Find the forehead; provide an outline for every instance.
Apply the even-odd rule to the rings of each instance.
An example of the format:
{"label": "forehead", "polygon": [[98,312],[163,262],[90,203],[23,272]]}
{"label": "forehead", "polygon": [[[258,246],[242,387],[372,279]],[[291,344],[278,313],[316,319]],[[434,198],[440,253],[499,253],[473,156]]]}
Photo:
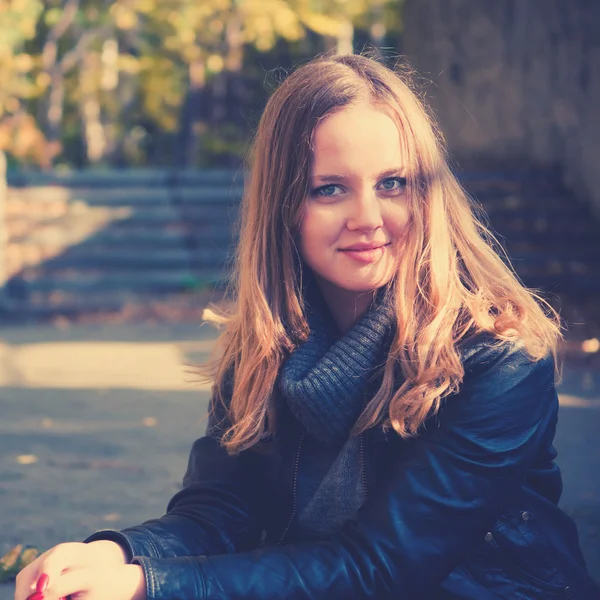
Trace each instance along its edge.
{"label": "forehead", "polygon": [[363,173],[370,172],[377,173],[386,168],[397,168],[403,164],[403,153],[400,133],[396,124],[388,112],[381,108],[366,104],[343,109],[328,116],[317,126],[313,135],[312,174],[316,176],[327,173],[333,173],[342,171]]}

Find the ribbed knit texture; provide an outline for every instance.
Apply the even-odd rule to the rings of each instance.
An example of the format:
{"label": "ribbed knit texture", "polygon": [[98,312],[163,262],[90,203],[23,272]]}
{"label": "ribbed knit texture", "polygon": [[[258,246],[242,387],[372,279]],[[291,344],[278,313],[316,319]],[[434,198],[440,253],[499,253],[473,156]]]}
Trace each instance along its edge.
{"label": "ribbed knit texture", "polygon": [[307,317],[310,329],[309,339],[291,354],[283,367],[280,379],[280,389],[294,415],[311,435],[323,443],[339,445],[348,438],[349,432],[364,408],[366,388],[374,369],[384,361],[390,344],[395,320],[393,309],[383,302],[383,293],[378,294],[371,307],[347,333],[337,340],[331,316],[322,297],[313,284],[307,295],[308,302]]}

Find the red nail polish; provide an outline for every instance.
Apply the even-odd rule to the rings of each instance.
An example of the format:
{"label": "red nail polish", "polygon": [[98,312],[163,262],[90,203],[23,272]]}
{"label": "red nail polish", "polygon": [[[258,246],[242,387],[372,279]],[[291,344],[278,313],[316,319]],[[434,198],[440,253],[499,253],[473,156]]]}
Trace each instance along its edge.
{"label": "red nail polish", "polygon": [[43,593],[39,592],[35,592],[26,599],[29,600],[43,600],[44,598],[44,597]]}
{"label": "red nail polish", "polygon": [[36,587],[36,592],[40,592],[43,593],[46,589],[48,585],[49,581],[49,577],[47,574],[43,573],[39,578]]}

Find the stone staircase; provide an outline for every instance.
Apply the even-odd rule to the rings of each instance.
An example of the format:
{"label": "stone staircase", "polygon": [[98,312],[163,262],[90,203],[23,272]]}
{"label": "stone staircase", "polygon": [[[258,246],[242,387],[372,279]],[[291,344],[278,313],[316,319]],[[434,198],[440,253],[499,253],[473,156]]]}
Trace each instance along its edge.
{"label": "stone staircase", "polygon": [[116,172],[107,175],[75,174],[69,178],[44,178],[23,188],[10,181],[6,220],[9,234],[8,253],[8,279],[5,286],[5,313],[15,318],[117,311],[128,303],[163,299],[174,294],[191,296],[195,292],[224,284],[225,263],[232,246],[232,227],[243,189],[243,174],[230,171],[177,172]]}
{"label": "stone staircase", "polygon": [[[173,296],[193,298],[195,292],[225,285],[226,267],[233,243],[232,230],[243,188],[243,172],[226,171],[173,172],[157,171],[78,173],[69,176],[39,175],[37,180],[10,178],[6,217],[8,235],[8,276],[3,299],[5,320],[121,310],[126,303],[166,299]],[[519,276],[529,286],[543,290],[549,299],[568,311],[573,304],[594,306],[600,297],[600,224],[592,218],[589,209],[576,201],[561,184],[557,175],[551,172],[507,172],[473,171],[460,175],[465,189],[484,207],[493,230],[507,250]]]}
{"label": "stone staircase", "polygon": [[488,217],[491,228],[507,251],[517,273],[526,285],[554,294],[570,296],[575,295],[600,294],[600,223],[593,217],[589,207],[578,201],[561,183],[557,175],[543,171],[527,173],[501,173],[479,172],[465,173],[461,178],[463,185],[475,200],[480,203]]}

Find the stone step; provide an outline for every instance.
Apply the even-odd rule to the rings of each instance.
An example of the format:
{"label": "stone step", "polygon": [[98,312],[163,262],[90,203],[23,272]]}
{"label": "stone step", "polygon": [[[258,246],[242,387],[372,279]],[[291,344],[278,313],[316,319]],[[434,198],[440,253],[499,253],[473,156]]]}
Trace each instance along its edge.
{"label": "stone step", "polygon": [[600,262],[600,244],[594,242],[588,245],[578,244],[571,244],[555,245],[550,249],[544,249],[530,241],[526,241],[521,243],[511,242],[507,244],[511,257],[524,260],[530,262],[544,262],[550,260],[568,261],[573,260],[580,260],[586,262],[595,263]]}
{"label": "stone step", "polygon": [[1,317],[4,322],[12,323],[45,320],[61,316],[72,318],[101,314],[102,324],[111,320],[111,314],[117,315],[117,319],[125,318],[170,320],[184,318],[193,319],[200,323],[202,309],[206,306],[207,298],[214,297],[214,292],[224,291],[220,287],[216,286],[208,289],[175,293],[154,294],[150,296],[145,293],[136,294],[130,291],[121,292],[117,290],[107,292],[85,293],[57,291],[46,293],[37,292],[29,297],[27,302],[16,300],[3,302]]}
{"label": "stone step", "polygon": [[[563,194],[533,194],[515,193],[511,194],[488,192],[482,192],[476,194],[472,193],[470,194],[476,205],[481,204],[485,210],[510,211],[522,209],[529,210],[540,210],[546,212],[561,212],[566,207],[570,207]],[[586,207],[583,205],[574,204],[577,208],[585,211]]]}
{"label": "stone step", "polygon": [[[239,211],[244,175],[243,171],[181,172],[145,170],[120,177],[104,174],[39,177],[40,187],[10,188],[7,206],[8,230],[14,243],[21,241],[24,249],[30,244],[44,262],[24,268],[21,276],[10,281],[7,290],[15,305],[42,314],[89,312],[119,308],[128,302],[156,298],[225,284],[228,261],[233,253],[236,238],[234,224]],[[578,203],[565,191],[556,174],[549,172],[526,173],[479,171],[463,174],[461,181],[467,191],[482,208],[489,219],[490,227],[507,250],[518,275],[526,285],[553,294],[567,292],[580,295],[600,292],[600,224],[593,220],[587,207]]]}
{"label": "stone step", "polygon": [[507,218],[512,216],[533,221],[540,218],[553,219],[559,219],[563,221],[585,221],[589,223],[590,215],[585,209],[579,210],[575,207],[571,206],[563,200],[561,203],[551,207],[540,204],[532,205],[516,205],[507,201],[502,203],[489,203],[483,206],[485,213],[490,219],[501,218]]}
{"label": "stone step", "polygon": [[[113,269],[142,268],[160,268],[182,266],[195,268],[219,265],[232,256],[235,248],[232,240],[223,238],[222,244],[213,243],[205,243],[200,239],[196,245],[182,245],[178,247],[158,247],[140,248],[138,244],[113,244],[87,243],[70,248],[52,257],[38,267],[46,272],[63,269],[67,267]],[[512,264],[542,273],[597,273],[600,277],[600,248],[596,248],[594,253],[578,252],[576,248],[571,254],[553,252],[531,251],[511,252],[510,257]]]}
{"label": "stone step", "polygon": [[55,249],[55,254],[78,249],[89,250],[109,248],[125,251],[141,247],[155,250],[184,249],[189,247],[200,248],[218,248],[229,247],[235,238],[229,230],[224,227],[219,229],[210,227],[189,232],[184,224],[166,229],[155,229],[139,227],[133,228],[112,227],[108,229],[99,231],[84,239],[69,246],[60,245],[53,235],[46,235],[44,231],[35,232],[19,240],[23,249],[29,246],[39,246],[50,249]]}
{"label": "stone step", "polygon": [[70,245],[94,238],[114,237],[137,238],[146,238],[149,232],[155,232],[159,236],[163,233],[168,236],[173,234],[196,237],[206,236],[219,239],[231,238],[236,217],[236,211],[228,211],[222,214],[218,211],[194,211],[189,213],[168,207],[157,214],[152,211],[135,211],[126,215],[99,215],[94,213],[76,216],[68,214],[54,219],[41,221],[33,219],[15,218],[7,219],[6,230],[9,241],[15,243],[37,242],[42,244],[61,245]]}
{"label": "stone step", "polygon": [[155,270],[172,269],[190,269],[219,268],[227,259],[230,254],[228,246],[187,249],[181,248],[156,249],[158,248],[141,249],[134,246],[117,247],[95,246],[91,247],[87,246],[73,248],[36,267],[44,273],[48,274],[68,268],[109,270],[117,271],[135,269]]}
{"label": "stone step", "polygon": [[243,169],[171,169],[149,168],[136,168],[121,170],[92,170],[65,172],[17,172],[9,171],[7,175],[8,185],[18,187],[41,186],[80,187],[104,187],[167,186],[174,186],[178,185],[189,186],[208,184],[227,184],[233,182],[243,184],[245,174]]}
{"label": "stone step", "polygon": [[497,214],[490,218],[491,226],[507,236],[513,233],[530,232],[537,234],[543,234],[550,235],[554,238],[570,238],[573,236],[579,237],[581,233],[600,239],[600,226],[595,227],[595,223],[590,223],[589,218],[587,219],[573,215],[569,218],[554,218],[547,215],[539,216],[535,218],[530,218],[518,212],[512,214],[506,213],[501,215]]}
{"label": "stone step", "polygon": [[187,223],[197,223],[205,225],[224,226],[230,227],[238,214],[239,204],[212,204],[204,206],[194,205],[190,206],[173,206],[173,205],[132,210],[127,218],[112,222],[116,225],[126,227],[132,225],[162,226],[183,221]]}
{"label": "stone step", "polygon": [[555,193],[564,191],[564,186],[560,178],[557,174],[546,171],[524,171],[517,173],[513,171],[508,172],[469,170],[471,171],[455,172],[458,180],[465,189],[489,192],[501,191],[506,192],[522,191],[551,192]]}
{"label": "stone step", "polygon": [[539,289],[543,292],[561,295],[565,293],[579,295],[592,294],[596,294],[600,293],[600,278],[595,275],[568,274],[557,276],[549,275],[525,274],[518,270],[517,273],[527,287]]}
{"label": "stone step", "polygon": [[[191,254],[192,265],[183,265],[184,253],[174,253],[159,264],[150,260],[142,266],[139,254],[121,258],[127,259],[119,263],[120,258],[117,253],[112,255],[113,264],[110,259],[102,264],[99,255],[96,262],[89,256],[89,262],[61,264],[58,260],[48,262],[38,266],[26,268],[18,279],[8,286],[14,288],[20,285],[27,289],[40,291],[58,289],[71,290],[92,289],[96,290],[121,288],[142,289],[160,289],[177,291],[192,288],[197,285],[216,281],[225,276],[224,269],[213,263],[208,266],[202,259],[208,257],[200,252],[195,259]],[[518,275],[525,280],[543,281],[553,285],[574,285],[578,288],[590,288],[589,280],[594,280],[600,285],[600,263],[593,264],[574,261],[563,263],[550,258],[547,262],[529,263],[516,259],[512,263]],[[224,263],[228,254],[222,253],[220,257]],[[194,259],[198,267],[194,266]]]}
{"label": "stone step", "polygon": [[185,223],[178,226],[174,226],[170,229],[162,230],[155,230],[148,228],[135,228],[117,227],[99,232],[92,239],[86,240],[86,245],[91,246],[135,247],[139,244],[161,247],[185,247],[216,248],[228,247],[234,242],[235,237],[226,225],[219,227],[206,226],[194,228],[190,231]]}
{"label": "stone step", "polygon": [[[213,183],[242,182],[245,175],[244,168],[233,168],[186,169],[141,168],[118,170],[92,170],[65,172],[8,172],[8,185],[15,186],[35,185],[74,186],[88,185],[111,187],[125,187],[142,184],[159,185],[169,185],[180,184],[195,185],[209,182]],[[464,170],[457,168],[455,172],[459,180],[464,183],[489,187],[496,185],[526,185],[554,187],[561,185],[559,174],[554,171],[546,169],[511,170],[470,168]]]}
{"label": "stone step", "polygon": [[[25,277],[31,280],[41,277],[46,277],[69,270],[96,270],[103,273],[129,271],[129,270],[160,271],[167,269],[191,270],[199,270],[211,268],[221,268],[232,259],[234,247],[230,246],[195,248],[155,248],[141,249],[137,247],[77,247],[52,257],[37,265],[25,267]],[[518,255],[513,253],[510,257],[511,263],[518,272],[525,276],[533,275],[570,278],[579,275],[600,277],[600,257],[562,257],[545,253]]]}
{"label": "stone step", "polygon": [[153,187],[113,188],[50,188],[42,187],[20,188],[10,188],[7,197],[7,202],[14,204],[21,202],[30,205],[38,203],[44,204],[52,202],[73,204],[78,203],[90,206],[124,206],[137,207],[179,205],[234,204],[239,203],[244,189],[236,185],[205,186],[170,188],[161,186]]}
{"label": "stone step", "polygon": [[7,295],[14,299],[25,298],[38,292],[43,293],[59,292],[95,294],[99,292],[116,291],[141,293],[158,294],[179,292],[222,284],[226,277],[225,271],[214,268],[204,269],[172,269],[140,271],[136,270],[104,271],[100,269],[64,269],[54,271],[51,276],[44,273],[42,269],[27,268],[21,278],[14,278],[6,284]]}
{"label": "stone step", "polygon": [[[7,200],[11,204],[26,203],[30,206],[38,204],[81,203],[93,206],[102,206],[161,207],[170,205],[201,206],[208,204],[238,204],[242,196],[243,187],[235,184],[217,186],[211,185],[202,185],[191,187],[170,188],[162,186],[147,186],[104,188],[100,187],[86,188],[33,187],[23,188],[9,188]],[[565,200],[568,194],[554,192],[530,194],[519,190],[511,192],[484,188],[480,190],[466,189],[470,194],[488,210],[512,210],[520,208],[564,211],[565,207],[572,211],[572,204]],[[582,204],[581,208],[585,210],[586,206]]]}
{"label": "stone step", "polygon": [[535,269],[541,272],[549,272],[596,273],[600,274],[600,258],[596,258],[592,260],[588,260],[584,258],[562,257],[555,255],[532,255],[526,256],[511,254],[510,258],[512,265],[523,265],[530,269]]}
{"label": "stone step", "polygon": [[547,260],[538,262],[528,261],[517,258],[512,258],[511,262],[516,271],[524,276],[552,276],[569,278],[580,275],[585,277],[594,276],[600,278],[600,262],[593,263],[581,261],[560,261],[549,256]]}
{"label": "stone step", "polygon": [[544,231],[536,231],[532,228],[516,229],[512,231],[503,228],[497,227],[492,223],[491,231],[505,240],[508,246],[530,244],[535,246],[538,250],[547,252],[551,254],[573,245],[580,245],[588,247],[592,247],[597,246],[600,240],[600,236],[597,231],[591,230],[571,231],[567,229],[559,233]]}

